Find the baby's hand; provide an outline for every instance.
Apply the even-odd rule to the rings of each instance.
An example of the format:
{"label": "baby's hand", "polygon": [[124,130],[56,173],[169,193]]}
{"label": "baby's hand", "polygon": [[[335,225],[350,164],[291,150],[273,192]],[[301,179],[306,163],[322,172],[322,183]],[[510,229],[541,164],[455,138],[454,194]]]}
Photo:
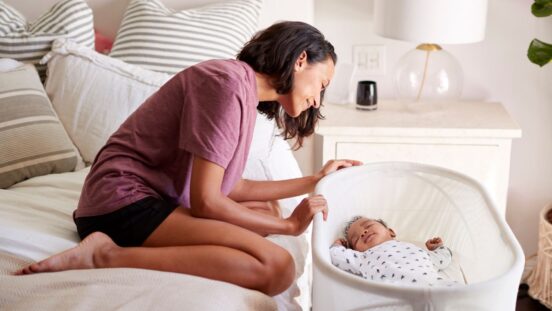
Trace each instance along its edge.
{"label": "baby's hand", "polygon": [[430,239],[427,241],[426,242],[426,246],[428,249],[428,250],[432,251],[443,245],[442,239],[438,237],[433,237],[435,238]]}
{"label": "baby's hand", "polygon": [[339,246],[343,246],[347,248],[348,247],[348,243],[346,239],[342,238],[341,239],[337,239],[332,245],[332,247]]}

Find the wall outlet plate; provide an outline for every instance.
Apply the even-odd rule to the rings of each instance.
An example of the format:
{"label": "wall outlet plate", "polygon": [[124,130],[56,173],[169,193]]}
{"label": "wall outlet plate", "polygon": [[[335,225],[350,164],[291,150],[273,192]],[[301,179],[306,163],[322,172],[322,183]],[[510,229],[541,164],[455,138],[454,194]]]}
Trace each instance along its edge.
{"label": "wall outlet plate", "polygon": [[361,76],[368,75],[385,75],[385,45],[354,45],[353,48],[353,64],[356,70],[356,74]]}

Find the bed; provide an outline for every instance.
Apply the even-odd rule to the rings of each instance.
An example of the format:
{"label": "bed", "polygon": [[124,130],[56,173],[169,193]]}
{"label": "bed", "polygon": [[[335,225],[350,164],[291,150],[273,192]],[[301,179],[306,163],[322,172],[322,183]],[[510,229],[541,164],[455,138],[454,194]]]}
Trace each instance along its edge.
{"label": "bed", "polygon": [[[0,58],[11,58],[0,62],[0,222],[0,309],[19,310],[149,310],[153,309],[218,310],[293,310],[308,309],[310,303],[309,274],[306,265],[309,247],[305,233],[299,237],[269,236],[270,240],[286,248],[293,256],[297,270],[296,281],[288,290],[274,297],[226,283],[187,275],[137,269],[108,269],[67,271],[17,277],[10,274],[25,265],[76,245],[79,240],[72,218],[84,180],[95,155],[107,138],[130,113],[178,70],[205,58],[230,55],[255,31],[281,19],[312,19],[312,2],[240,0],[221,3],[216,1],[100,0],[26,1],[0,1],[0,21]],[[300,177],[301,173],[287,143],[279,137],[273,123],[258,114],[252,145],[243,178],[262,180]],[[158,25],[199,15],[199,27],[207,31],[192,39],[204,45],[187,51],[186,57],[178,57],[167,48],[160,52],[147,47],[146,41],[168,30]],[[143,9],[155,11],[160,16],[147,29],[160,31],[134,45],[135,32],[115,36],[117,28],[134,29],[132,12]],[[104,55],[93,50],[94,29],[109,39],[115,38],[112,55]],[[280,200],[283,216],[289,215],[301,197]],[[233,5],[230,15],[213,17],[212,27],[203,25],[201,20],[213,12],[221,12]],[[170,37],[167,44],[185,45],[190,38]],[[174,23],[194,27],[194,21],[178,21]],[[208,31],[221,34],[217,40],[212,40]],[[232,18],[220,29],[220,18]],[[25,105],[10,106],[14,98]],[[172,57],[173,62],[154,62]]]}

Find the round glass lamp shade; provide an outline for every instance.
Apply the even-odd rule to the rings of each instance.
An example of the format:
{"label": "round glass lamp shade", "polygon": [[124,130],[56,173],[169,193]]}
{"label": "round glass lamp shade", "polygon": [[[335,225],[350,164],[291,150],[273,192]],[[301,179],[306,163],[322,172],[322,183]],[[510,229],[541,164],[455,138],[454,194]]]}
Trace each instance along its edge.
{"label": "round glass lamp shade", "polygon": [[463,79],[462,70],[456,59],[449,53],[437,45],[427,44],[422,44],[402,57],[395,70],[395,80],[396,94],[398,99],[404,101],[424,101],[447,100],[456,100],[460,98]]}

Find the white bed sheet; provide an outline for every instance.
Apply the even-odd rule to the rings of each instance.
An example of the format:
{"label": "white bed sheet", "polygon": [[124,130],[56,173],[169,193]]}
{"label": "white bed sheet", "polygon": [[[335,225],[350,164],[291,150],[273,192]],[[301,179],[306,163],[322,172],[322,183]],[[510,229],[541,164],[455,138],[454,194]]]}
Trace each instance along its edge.
{"label": "white bed sheet", "polygon": [[[85,177],[90,168],[86,168],[76,172],[57,174],[52,174],[33,178],[15,185],[8,189],[0,190],[0,253],[13,255],[24,262],[37,261],[76,245],[79,240],[72,218],[72,212],[76,207]],[[308,244],[304,235],[299,237],[281,236],[275,235],[267,238],[288,250],[294,258],[297,272],[297,278],[303,275],[305,260],[308,250]],[[280,295],[273,297],[277,305],[278,310],[300,310],[301,308],[297,301],[300,291],[295,282],[290,288]],[[292,200],[281,200],[281,204],[284,215],[288,215],[296,202]],[[243,291],[245,300],[250,299],[249,295],[251,291],[234,286]],[[195,282],[198,278],[182,275],[183,278],[190,278],[190,282]],[[202,284],[213,281],[202,279]],[[308,295],[308,290],[303,289],[304,295]],[[227,307],[232,310],[232,305]]]}

